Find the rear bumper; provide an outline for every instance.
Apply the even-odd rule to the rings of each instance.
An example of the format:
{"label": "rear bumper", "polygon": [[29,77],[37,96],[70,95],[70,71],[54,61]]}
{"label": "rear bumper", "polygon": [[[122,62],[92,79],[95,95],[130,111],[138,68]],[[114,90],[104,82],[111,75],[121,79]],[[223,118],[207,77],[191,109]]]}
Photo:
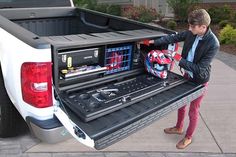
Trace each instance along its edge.
{"label": "rear bumper", "polygon": [[35,119],[32,117],[27,117],[26,120],[30,128],[30,129],[34,136],[44,142],[49,143],[57,143],[63,141],[72,137],[68,131],[65,128],[59,121],[56,117],[51,118],[53,119],[45,120],[39,120]]}

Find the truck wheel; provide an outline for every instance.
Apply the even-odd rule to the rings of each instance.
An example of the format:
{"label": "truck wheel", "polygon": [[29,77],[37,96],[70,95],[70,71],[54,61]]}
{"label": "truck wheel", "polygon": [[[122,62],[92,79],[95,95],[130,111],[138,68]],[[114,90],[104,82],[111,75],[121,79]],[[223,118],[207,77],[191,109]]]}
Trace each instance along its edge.
{"label": "truck wheel", "polygon": [[23,119],[19,113],[11,102],[5,89],[4,82],[2,75],[1,68],[0,69],[0,137],[10,137],[15,136],[21,131],[21,127]]}

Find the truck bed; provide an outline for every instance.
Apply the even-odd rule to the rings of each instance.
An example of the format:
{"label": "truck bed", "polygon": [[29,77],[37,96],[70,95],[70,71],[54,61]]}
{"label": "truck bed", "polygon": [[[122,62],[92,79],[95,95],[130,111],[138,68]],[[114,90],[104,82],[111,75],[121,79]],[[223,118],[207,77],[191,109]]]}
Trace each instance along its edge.
{"label": "truck bed", "polygon": [[[135,21],[127,20],[123,18],[83,9],[77,8],[36,8],[32,9],[20,9],[13,11],[15,9],[0,11],[0,15],[4,16],[12,22],[22,27],[31,33],[29,37],[33,35],[34,36],[31,42],[36,41],[40,39],[53,45],[61,45],[65,44],[89,46],[92,44],[107,43],[105,44],[129,41],[136,41],[142,39],[147,39],[159,37],[172,32],[158,27],[149,26]],[[19,35],[22,39],[22,34],[26,34],[24,30],[21,29],[15,25],[14,25],[9,28],[16,36]]]}

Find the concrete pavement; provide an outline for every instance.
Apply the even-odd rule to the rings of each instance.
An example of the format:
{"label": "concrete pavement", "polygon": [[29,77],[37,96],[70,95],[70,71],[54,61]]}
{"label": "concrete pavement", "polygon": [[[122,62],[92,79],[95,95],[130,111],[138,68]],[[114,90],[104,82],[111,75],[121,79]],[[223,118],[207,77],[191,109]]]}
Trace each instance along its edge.
{"label": "concrete pavement", "polygon": [[[101,151],[96,151],[86,147],[77,142],[73,139],[70,139],[64,142],[52,145],[38,142],[38,140],[33,138],[28,134],[22,135],[15,138],[0,139],[0,156],[45,156],[79,156],[94,157],[92,156],[101,157],[126,157],[124,156],[133,157],[131,156],[140,157],[162,157],[166,156],[170,157],[175,156],[209,156],[236,157],[236,78],[236,56],[223,53],[219,53],[213,62],[212,75],[207,94],[203,101],[200,111],[201,116],[197,130],[192,143],[186,150],[177,150],[175,147],[176,144],[183,136],[171,135],[165,135],[163,132],[163,128],[175,125],[176,116],[176,112],[174,112],[144,129],[113,145]],[[188,117],[186,117],[185,126],[188,124]]]}

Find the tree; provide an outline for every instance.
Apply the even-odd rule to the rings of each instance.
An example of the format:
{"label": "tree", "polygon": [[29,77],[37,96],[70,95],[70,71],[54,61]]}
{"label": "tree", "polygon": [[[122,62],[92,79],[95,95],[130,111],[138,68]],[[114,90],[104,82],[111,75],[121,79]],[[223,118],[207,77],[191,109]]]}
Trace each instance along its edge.
{"label": "tree", "polygon": [[175,16],[176,19],[182,22],[185,22],[187,20],[188,14],[188,12],[192,9],[190,8],[194,6],[192,5],[201,1],[199,0],[167,0],[168,5],[173,9]]}

